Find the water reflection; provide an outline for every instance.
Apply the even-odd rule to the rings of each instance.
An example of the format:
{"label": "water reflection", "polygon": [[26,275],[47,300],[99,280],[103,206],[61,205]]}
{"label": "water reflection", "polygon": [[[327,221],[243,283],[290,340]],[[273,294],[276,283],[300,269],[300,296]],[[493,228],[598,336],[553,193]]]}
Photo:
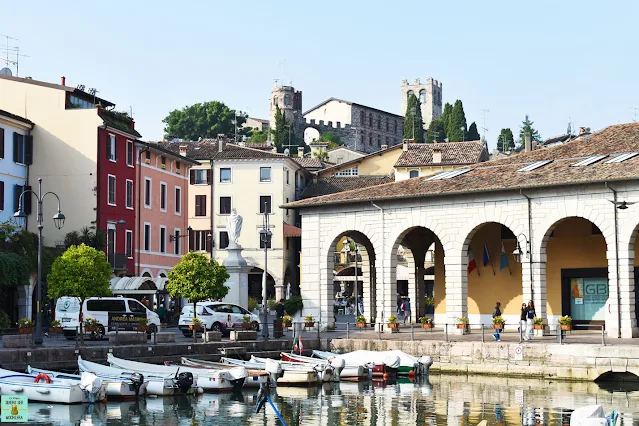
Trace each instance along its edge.
{"label": "water reflection", "polygon": [[[277,388],[271,397],[289,426],[314,425],[464,425],[473,426],[486,419],[489,425],[568,425],[571,411],[576,408],[591,404],[602,404],[608,412],[613,409],[622,412],[623,425],[639,425],[639,391],[609,391],[599,388],[595,383],[574,383],[472,376],[435,376],[415,381],[400,379],[395,382],[346,382],[309,388]],[[258,414],[254,413],[256,397],[254,392],[226,394],[207,394],[196,397],[181,396],[161,398],[150,398],[122,403],[110,402],[106,405],[54,406],[32,403],[29,407],[30,421],[58,424],[94,425],[279,425],[270,406]]]}

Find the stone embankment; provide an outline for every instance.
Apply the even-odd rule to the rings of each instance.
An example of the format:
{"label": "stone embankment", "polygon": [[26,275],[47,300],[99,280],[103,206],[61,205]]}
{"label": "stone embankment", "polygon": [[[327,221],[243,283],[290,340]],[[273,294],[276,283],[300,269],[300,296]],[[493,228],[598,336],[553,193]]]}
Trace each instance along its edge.
{"label": "stone embankment", "polygon": [[629,345],[612,345],[578,344],[562,345],[555,343],[532,342],[520,344],[516,343],[477,342],[411,341],[367,340],[357,339],[334,339],[330,341],[322,341],[324,347],[332,351],[341,350],[349,351],[360,350],[400,350],[416,356],[430,355],[434,361],[431,371],[459,374],[481,374],[508,377],[520,377],[544,379],[593,381],[609,373],[624,373],[619,376],[639,380],[639,346]]}

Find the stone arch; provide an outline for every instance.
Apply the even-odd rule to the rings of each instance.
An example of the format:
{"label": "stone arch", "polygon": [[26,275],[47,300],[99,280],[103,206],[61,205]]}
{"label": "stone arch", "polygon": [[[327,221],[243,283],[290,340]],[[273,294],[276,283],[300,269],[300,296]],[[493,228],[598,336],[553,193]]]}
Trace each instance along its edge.
{"label": "stone arch", "polygon": [[168,276],[168,274],[166,270],[162,269],[159,271],[158,272],[157,277],[160,278],[167,278]]}
{"label": "stone arch", "polygon": [[140,275],[140,276],[145,277],[152,278],[152,272],[150,268],[147,268],[143,269]]}
{"label": "stone arch", "polygon": [[[628,282],[627,290],[631,295],[634,291],[634,300],[629,301],[630,306],[629,325],[635,329],[639,326],[639,292],[636,287],[639,280],[639,225],[638,223],[630,234],[629,238],[624,238],[620,236],[620,244],[621,254],[627,249],[627,260],[624,262],[628,265],[627,272],[627,278],[624,274],[624,270],[620,270],[620,278],[625,278]],[[634,313],[633,315],[632,308],[634,306]],[[627,240],[626,244],[622,243]],[[633,333],[636,334],[637,330]]]}
{"label": "stone arch", "polygon": [[[264,268],[256,262],[252,262],[247,259],[247,265],[251,267],[248,273],[248,282],[247,286],[248,296],[256,299],[260,304],[263,298],[262,287],[262,283]],[[270,299],[275,297],[275,293],[276,275],[273,274],[271,270],[267,269],[267,298]]]}
{"label": "stone arch", "polygon": [[304,141],[307,145],[320,138],[322,134],[320,127],[316,125],[306,124],[304,127],[302,132]]}

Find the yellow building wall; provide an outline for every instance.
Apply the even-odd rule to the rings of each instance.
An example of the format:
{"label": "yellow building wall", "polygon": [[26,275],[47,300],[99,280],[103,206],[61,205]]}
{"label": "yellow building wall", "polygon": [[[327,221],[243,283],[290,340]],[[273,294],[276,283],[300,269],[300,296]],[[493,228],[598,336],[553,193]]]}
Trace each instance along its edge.
{"label": "yellow building wall", "polygon": [[402,152],[401,146],[400,148],[383,151],[382,153],[364,158],[360,161],[356,161],[339,167],[332,168],[329,170],[319,172],[319,177],[329,177],[341,170],[347,169],[358,166],[358,175],[383,175],[391,173],[394,169],[394,166]]}
{"label": "yellow building wall", "polygon": [[450,165],[448,166],[439,166],[417,167],[400,167],[396,168],[395,173],[395,180],[398,181],[405,180],[410,178],[410,171],[417,170],[419,171],[419,177],[431,176],[441,172],[453,170],[464,166],[458,166]]}
{"label": "yellow building wall", "polygon": [[435,268],[434,292],[435,314],[446,314],[446,292],[445,288],[446,282],[445,275],[444,254],[442,245],[437,240],[435,243]]}

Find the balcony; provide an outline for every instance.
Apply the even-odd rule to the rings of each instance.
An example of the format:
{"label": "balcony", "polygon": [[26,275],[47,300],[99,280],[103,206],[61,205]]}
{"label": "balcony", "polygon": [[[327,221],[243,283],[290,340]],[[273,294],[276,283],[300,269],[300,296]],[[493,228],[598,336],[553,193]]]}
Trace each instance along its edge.
{"label": "balcony", "polygon": [[115,271],[128,270],[128,259],[126,254],[118,253],[110,253],[107,255],[107,259],[113,270]]}

